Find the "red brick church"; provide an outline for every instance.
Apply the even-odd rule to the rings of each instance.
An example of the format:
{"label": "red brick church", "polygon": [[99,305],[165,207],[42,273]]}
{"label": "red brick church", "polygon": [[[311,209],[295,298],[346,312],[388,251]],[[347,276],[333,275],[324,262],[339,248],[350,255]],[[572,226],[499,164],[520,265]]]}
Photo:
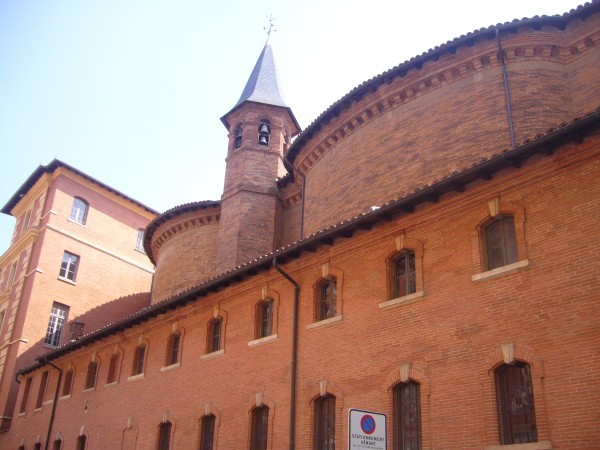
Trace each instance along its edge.
{"label": "red brick church", "polygon": [[[142,245],[154,269],[151,289],[143,301],[118,315],[70,314],[56,341],[32,355],[28,364],[17,367],[18,392],[8,431],[0,435],[2,449],[181,449],[320,450],[380,448],[381,442],[365,438],[356,445],[348,413],[353,408],[386,415],[385,448],[394,449],[572,450],[600,448],[600,212],[600,2],[596,0],[564,14],[523,19],[473,31],[390,69],[357,86],[302,129],[282,95],[271,46],[266,43],[236,105],[220,119],[229,133],[222,199],[179,205],[159,215],[106,186],[95,184],[151,220],[144,228]],[[82,198],[89,209],[88,224],[93,227],[94,199]],[[83,335],[67,332],[84,324]]]}

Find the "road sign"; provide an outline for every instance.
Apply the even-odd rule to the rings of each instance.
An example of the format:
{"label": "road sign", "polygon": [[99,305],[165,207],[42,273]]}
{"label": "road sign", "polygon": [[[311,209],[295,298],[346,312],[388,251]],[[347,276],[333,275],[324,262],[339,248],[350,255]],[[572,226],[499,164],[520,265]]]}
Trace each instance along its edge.
{"label": "road sign", "polygon": [[352,408],[349,411],[348,418],[349,416],[349,450],[386,450],[387,446],[386,439],[387,435],[386,426],[386,417],[384,414]]}

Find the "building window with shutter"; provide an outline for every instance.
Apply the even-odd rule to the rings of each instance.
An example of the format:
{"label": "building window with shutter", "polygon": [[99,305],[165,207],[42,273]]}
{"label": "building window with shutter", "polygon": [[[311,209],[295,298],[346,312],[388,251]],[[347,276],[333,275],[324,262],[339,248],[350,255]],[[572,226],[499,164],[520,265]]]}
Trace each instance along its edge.
{"label": "building window with shutter", "polygon": [[483,235],[486,263],[486,269],[490,270],[517,262],[518,258],[514,217],[511,215],[505,215],[490,222],[483,230]]}
{"label": "building window with shutter", "polygon": [[416,292],[416,277],[415,252],[411,250],[404,250],[392,259],[393,285],[392,294],[392,298],[397,298],[412,294]]}

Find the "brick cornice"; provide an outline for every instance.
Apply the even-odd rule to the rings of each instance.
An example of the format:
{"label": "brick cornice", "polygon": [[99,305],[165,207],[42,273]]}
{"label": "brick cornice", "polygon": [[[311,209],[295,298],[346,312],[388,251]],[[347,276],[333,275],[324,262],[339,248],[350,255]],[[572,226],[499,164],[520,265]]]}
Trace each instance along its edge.
{"label": "brick cornice", "polygon": [[202,214],[190,217],[184,219],[170,224],[166,227],[159,229],[160,233],[153,236],[151,247],[153,255],[156,255],[162,245],[174,236],[195,228],[206,225],[217,224],[220,220],[220,212],[214,212],[214,211],[207,214]]}
{"label": "brick cornice", "polygon": [[42,195],[43,192],[47,191],[49,187],[52,180],[52,176],[50,174],[46,174],[38,180],[32,189],[27,192],[27,193],[15,206],[12,211],[12,215],[17,218],[32,205],[38,197]]}

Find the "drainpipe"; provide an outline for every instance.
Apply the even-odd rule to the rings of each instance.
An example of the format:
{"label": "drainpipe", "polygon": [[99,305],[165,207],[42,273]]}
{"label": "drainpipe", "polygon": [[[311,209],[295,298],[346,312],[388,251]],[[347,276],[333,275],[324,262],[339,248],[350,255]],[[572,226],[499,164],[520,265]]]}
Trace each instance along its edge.
{"label": "drainpipe", "polygon": [[303,236],[304,215],[305,205],[305,198],[306,176],[306,172],[303,176],[302,189],[301,208],[300,229],[300,233],[299,240],[302,240]]}
{"label": "drainpipe", "polygon": [[273,259],[273,267],[287,280],[294,286],[293,329],[292,353],[291,368],[291,379],[290,398],[291,402],[290,407],[290,421],[289,444],[289,450],[295,450],[295,433],[296,399],[297,360],[298,323],[299,297],[300,287],[298,283],[277,264],[277,259],[276,255]]}
{"label": "drainpipe", "polygon": [[58,401],[60,387],[63,373],[61,368],[48,361],[43,361],[48,364],[54,368],[59,371],[59,375],[56,388],[52,409],[45,445],[45,450],[48,450],[49,446],[56,409]]}
{"label": "drainpipe", "polygon": [[508,77],[504,55],[504,52],[501,45],[499,33],[498,28],[495,31],[498,48],[498,54],[500,62],[501,62],[503,82],[505,97],[506,110],[508,118],[509,131],[511,140],[511,148],[515,149],[516,145],[514,126],[512,118],[512,113],[510,101],[510,92],[509,88]]}

